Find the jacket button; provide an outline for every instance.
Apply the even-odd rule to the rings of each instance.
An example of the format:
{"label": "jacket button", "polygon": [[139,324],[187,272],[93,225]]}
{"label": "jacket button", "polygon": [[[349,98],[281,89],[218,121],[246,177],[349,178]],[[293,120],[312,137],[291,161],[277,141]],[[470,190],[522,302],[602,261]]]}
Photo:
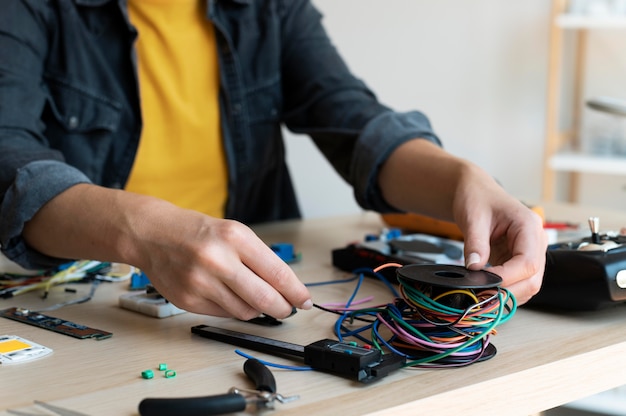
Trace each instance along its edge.
{"label": "jacket button", "polygon": [[68,122],[68,126],[70,129],[74,129],[78,127],[79,123],[79,121],[78,117],[74,116],[70,116]]}

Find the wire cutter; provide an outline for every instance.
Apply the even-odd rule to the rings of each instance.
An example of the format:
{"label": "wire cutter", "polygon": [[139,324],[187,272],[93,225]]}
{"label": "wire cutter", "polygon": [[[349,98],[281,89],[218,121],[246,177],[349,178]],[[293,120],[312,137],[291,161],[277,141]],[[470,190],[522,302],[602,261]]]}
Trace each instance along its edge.
{"label": "wire cutter", "polygon": [[[61,416],[89,416],[85,414],[75,411],[57,406],[52,405],[47,403],[35,400],[34,402],[36,405],[44,408]],[[32,413],[21,411],[16,410],[8,409],[7,412],[15,415],[22,416],[37,416],[42,414],[40,413]]]}
{"label": "wire cutter", "polygon": [[257,359],[250,358],[245,361],[243,368],[245,373],[255,384],[255,389],[243,389],[232,387],[227,394],[197,397],[177,398],[147,398],[142,400],[139,405],[139,415],[144,416],[171,416],[176,415],[195,416],[218,415],[236,412],[245,410],[248,405],[255,405],[257,409],[266,408],[272,408],[275,401],[286,403],[298,399],[299,395],[286,397],[276,392],[276,382],[270,370]]}

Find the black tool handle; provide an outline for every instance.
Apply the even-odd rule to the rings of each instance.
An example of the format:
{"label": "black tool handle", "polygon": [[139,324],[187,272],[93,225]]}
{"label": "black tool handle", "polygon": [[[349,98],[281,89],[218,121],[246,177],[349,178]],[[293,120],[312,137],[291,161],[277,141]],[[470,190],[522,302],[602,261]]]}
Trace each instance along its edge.
{"label": "black tool handle", "polygon": [[217,415],[231,413],[245,410],[247,403],[245,397],[239,394],[232,393],[201,397],[177,398],[147,398],[142,400],[139,405],[139,414],[142,416],[194,416]]}
{"label": "black tool handle", "polygon": [[257,390],[272,393],[276,393],[276,383],[272,373],[266,366],[256,359],[250,358],[245,361],[243,369],[245,373],[255,384]]}

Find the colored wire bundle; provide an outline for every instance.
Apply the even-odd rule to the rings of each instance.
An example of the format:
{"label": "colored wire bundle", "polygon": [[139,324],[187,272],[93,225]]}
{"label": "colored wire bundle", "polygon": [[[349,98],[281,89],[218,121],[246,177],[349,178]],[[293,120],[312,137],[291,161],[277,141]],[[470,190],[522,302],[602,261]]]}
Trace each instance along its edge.
{"label": "colored wire bundle", "polygon": [[[399,264],[389,263],[372,270],[364,268],[356,270],[354,276],[348,279],[311,283],[306,286],[315,286],[356,282],[355,289],[346,303],[313,304],[317,309],[339,315],[335,323],[334,332],[340,342],[345,342],[345,338],[356,338],[363,343],[387,353],[399,354],[407,359],[405,367],[426,368],[460,367],[490,358],[495,354],[495,348],[490,342],[491,335],[496,334],[496,327],[510,320],[517,308],[517,303],[511,292],[498,286],[479,289],[466,289],[439,287],[407,280],[398,276],[399,292],[379,271],[386,267],[403,267]],[[373,300],[372,296],[355,300],[366,275],[378,278],[387,286],[394,298],[393,302],[365,308],[355,307]],[[312,370],[311,366],[288,366],[260,360],[265,365],[288,370]],[[255,358],[239,350],[234,351],[245,358]]]}
{"label": "colored wire bundle", "polygon": [[[393,302],[368,308],[355,308],[351,306],[363,279],[361,274],[357,285],[349,301],[341,308],[322,308],[340,314],[335,324],[335,333],[340,341],[348,337],[353,337],[376,348],[405,356],[409,367],[440,367],[461,366],[489,358],[495,354],[495,349],[490,343],[490,337],[496,333],[496,328],[510,319],[516,311],[517,305],[515,298],[507,289],[496,287],[480,289],[461,289],[421,284],[398,277],[400,292]],[[388,264],[375,269],[372,274],[386,282],[378,272],[382,267],[401,267],[396,264]]]}
{"label": "colored wire bundle", "polygon": [[54,305],[50,308],[57,308],[68,304],[79,303],[89,300],[92,297],[98,282],[103,281],[111,281],[115,282],[129,279],[134,271],[135,267],[130,267],[130,271],[125,270],[116,263],[112,263],[86,260],[79,260],[66,263],[53,270],[47,271],[34,275],[3,275],[0,279],[0,298],[9,298],[30,292],[38,290],[42,291],[42,298],[46,298],[53,287],[69,283],[84,282],[93,282],[90,294],[83,299],[76,300],[58,305]]}

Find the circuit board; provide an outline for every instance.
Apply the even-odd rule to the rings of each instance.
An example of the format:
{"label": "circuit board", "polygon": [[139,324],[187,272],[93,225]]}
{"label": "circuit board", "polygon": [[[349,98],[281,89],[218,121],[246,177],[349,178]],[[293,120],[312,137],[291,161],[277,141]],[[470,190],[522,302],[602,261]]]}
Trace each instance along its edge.
{"label": "circuit board", "polygon": [[98,340],[106,339],[111,337],[112,333],[96,329],[69,321],[21,308],[14,307],[0,311],[0,316],[13,320],[35,326],[52,331],[81,339],[92,338]]}
{"label": "circuit board", "polygon": [[11,364],[25,362],[40,358],[52,353],[52,349],[14,335],[4,335],[0,337],[0,364]]}

